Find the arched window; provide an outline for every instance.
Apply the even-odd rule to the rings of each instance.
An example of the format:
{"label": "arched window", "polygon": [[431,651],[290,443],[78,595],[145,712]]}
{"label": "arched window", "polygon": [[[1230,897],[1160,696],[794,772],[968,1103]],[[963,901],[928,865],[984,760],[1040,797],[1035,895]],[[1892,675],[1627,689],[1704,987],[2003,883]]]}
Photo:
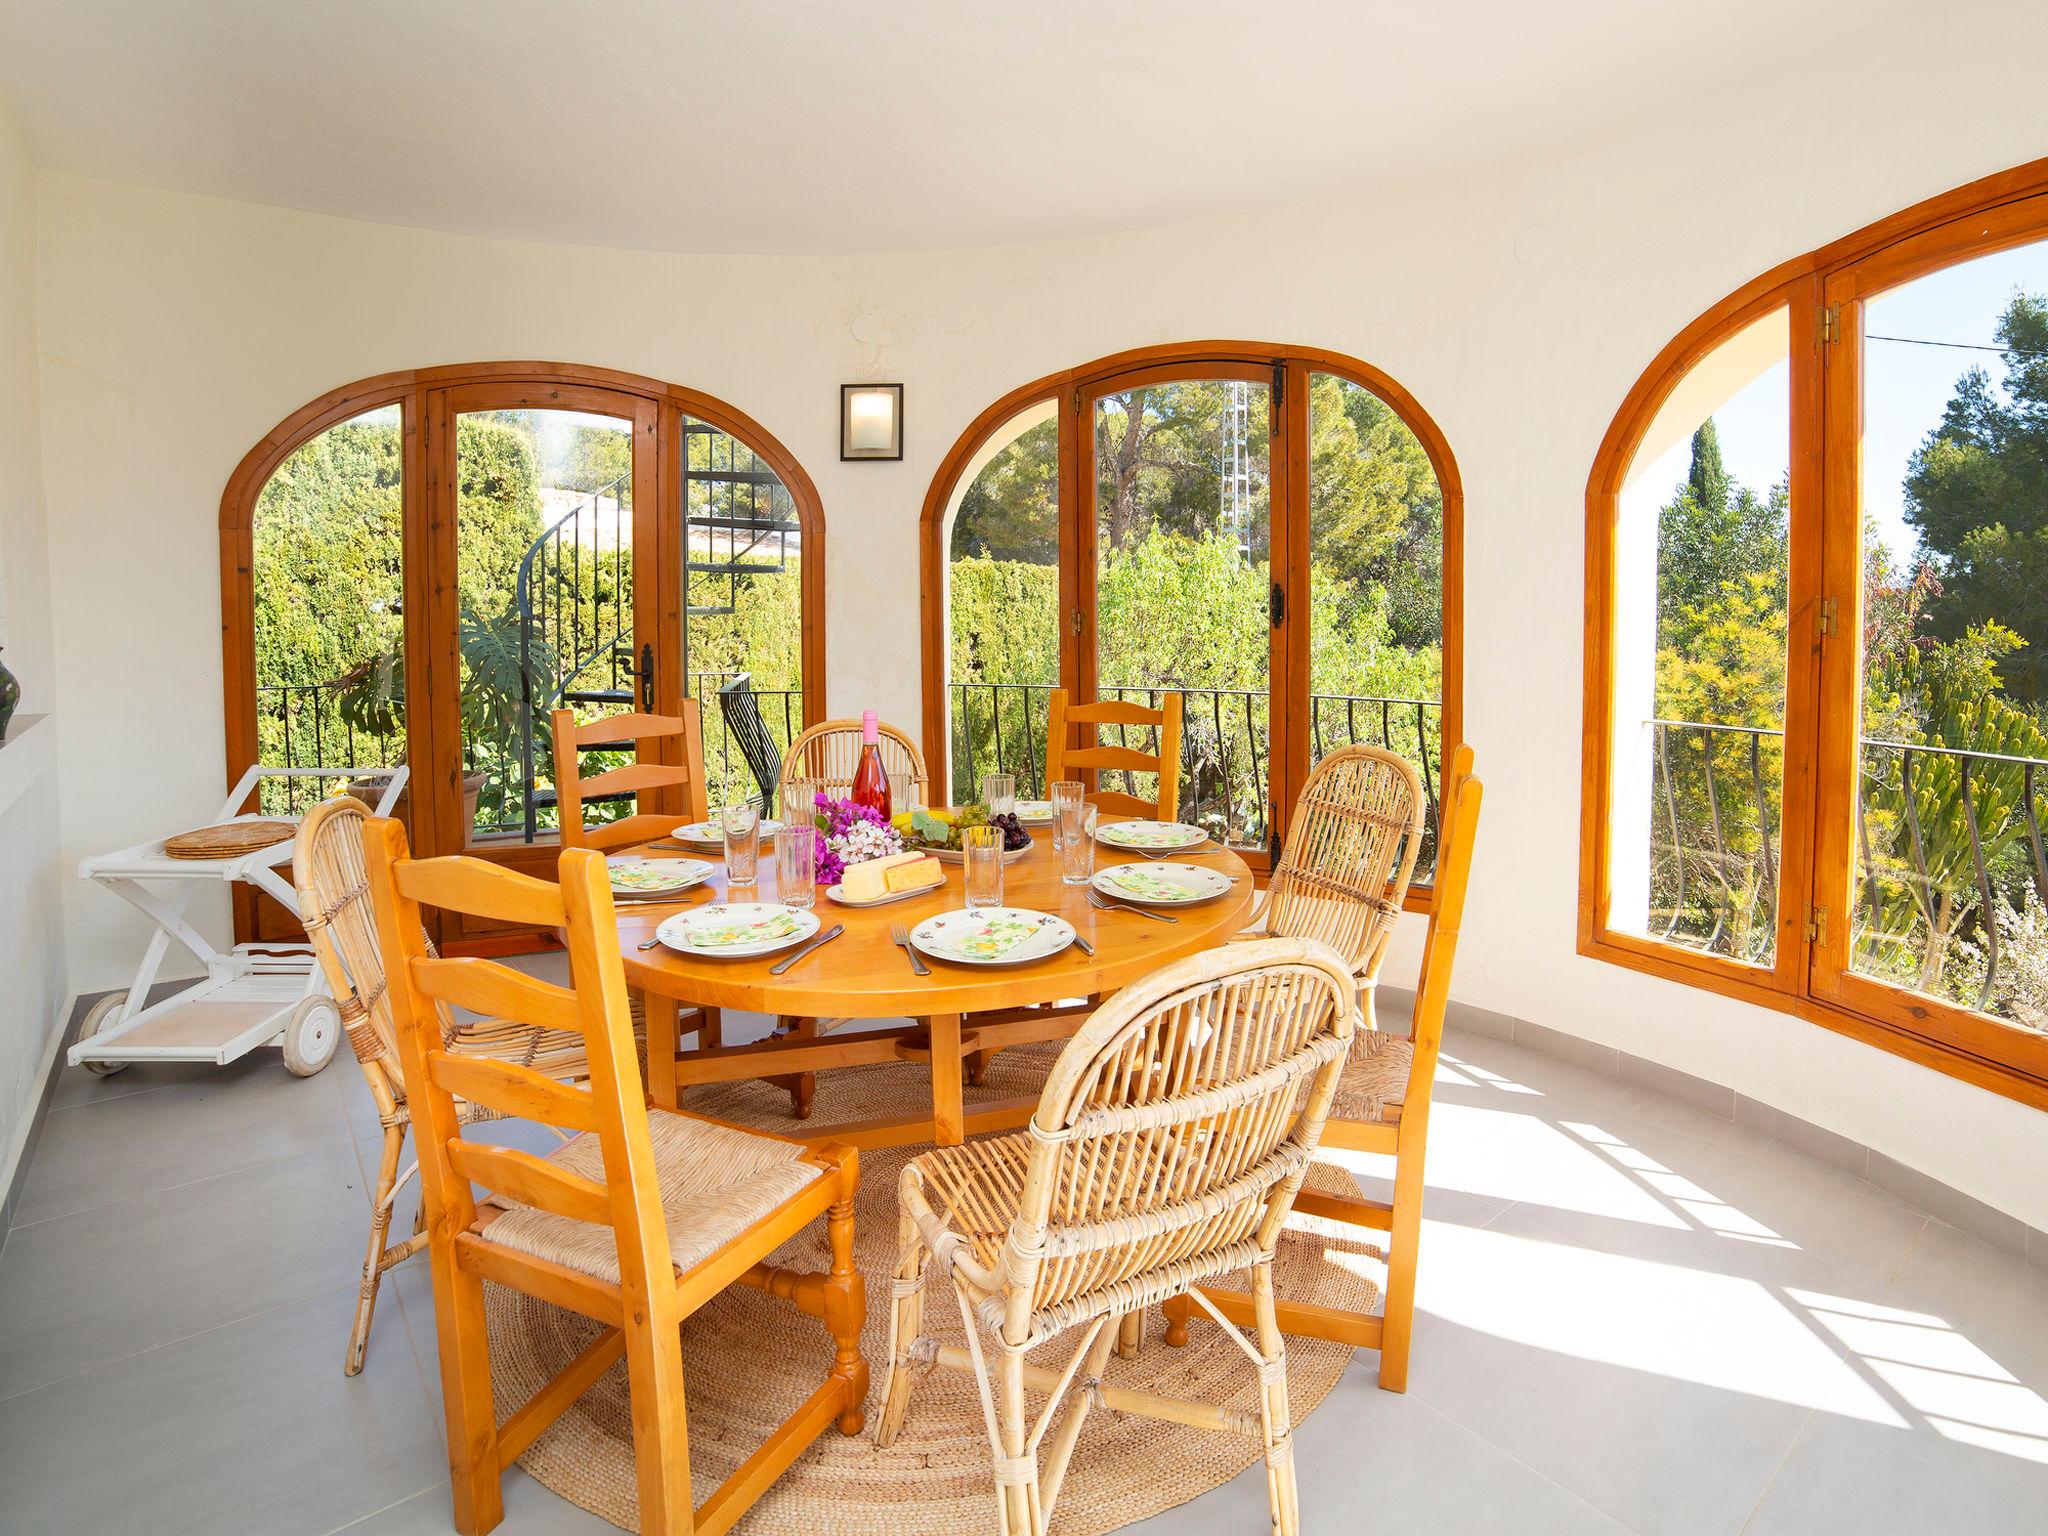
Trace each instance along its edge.
{"label": "arched window", "polygon": [[[712,803],[761,793],[760,775],[727,722],[757,713],[779,746],[822,715],[822,520],[814,487],[793,458],[753,422],[711,398],[635,376],[544,363],[442,368],[361,381],[297,411],[245,458],[222,498],[223,600],[230,777],[252,763],[305,768],[411,768],[403,812],[418,849],[469,849],[519,865],[544,864],[557,827],[549,737],[550,712],[566,706],[586,718],[638,709],[672,713],[687,694],[700,700]],[[278,782],[265,790],[266,809],[298,809],[332,781]],[[594,806],[593,818],[631,808]]]}
{"label": "arched window", "polygon": [[2019,1096],[2048,1103],[2048,608],[2048,183],[2048,162],[1937,199],[1767,274],[1694,322],[1640,379],[1606,437],[1589,486],[1586,783],[1580,948],[1589,954],[1774,1004]]}
{"label": "arched window", "polygon": [[1167,691],[1183,695],[1182,814],[1266,862],[1308,767],[1323,753],[1355,739],[1390,746],[1415,760],[1433,796],[1447,743],[1457,739],[1460,496],[1455,465],[1435,425],[1394,381],[1356,360],[1296,348],[1229,343],[1145,349],[1101,360],[1024,386],[986,410],[948,455],[926,499],[924,540],[926,739],[946,743],[953,797],[972,797],[986,771],[1007,769],[1041,793],[1048,692],[1063,685],[1077,696],[1155,703]]}

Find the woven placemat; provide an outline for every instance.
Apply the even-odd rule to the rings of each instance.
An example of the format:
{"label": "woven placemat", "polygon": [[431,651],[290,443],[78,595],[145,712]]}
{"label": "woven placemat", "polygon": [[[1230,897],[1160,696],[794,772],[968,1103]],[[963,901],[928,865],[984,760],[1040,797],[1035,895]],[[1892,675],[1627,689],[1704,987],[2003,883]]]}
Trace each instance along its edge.
{"label": "woven placemat", "polygon": [[278,820],[254,820],[219,824],[178,834],[165,840],[164,853],[170,858],[188,860],[212,860],[236,857],[272,846],[296,836],[297,827],[293,822]]}
{"label": "woven placemat", "polygon": [[[879,1452],[868,1431],[849,1439],[830,1429],[776,1482],[735,1529],[749,1536],[958,1536],[995,1531],[992,1461],[971,1379],[936,1369],[918,1380],[897,1443]],[[686,1322],[683,1334],[693,1498],[701,1503],[825,1377],[832,1346],[821,1325],[757,1291],[734,1287]],[[1059,1536],[1092,1536],[1159,1514],[1227,1481],[1259,1460],[1255,1440],[1097,1410],[1084,1430],[1055,1513]],[[628,1531],[639,1529],[625,1365],[620,1362],[519,1458],[525,1470],[558,1494]],[[502,1421],[592,1340],[599,1325],[513,1291],[485,1286],[497,1412]],[[1187,1348],[1168,1348],[1156,1309],[1137,1360],[1111,1360],[1109,1374],[1130,1386],[1256,1411],[1256,1378],[1243,1353],[1198,1315]],[[1298,1216],[1279,1253],[1276,1286],[1289,1299],[1359,1310],[1377,1310],[1380,1255],[1351,1229]],[[898,1172],[918,1148],[862,1154],[856,1253],[870,1296],[862,1345],[872,1368],[869,1424],[879,1407],[889,1327],[889,1282],[898,1254]],[[929,1103],[928,1068],[900,1063],[820,1073],[812,1125],[918,1111]],[[758,1081],[695,1089],[686,1107],[765,1129],[791,1131],[786,1092]],[[1297,1422],[1328,1396],[1351,1358],[1352,1349],[1315,1340],[1289,1340],[1289,1394]],[[1054,1047],[1002,1052],[968,1102],[1037,1093]],[[942,1342],[959,1342],[960,1319],[948,1286],[936,1279],[927,1295],[926,1326]],[[817,1271],[829,1264],[821,1222],[784,1247],[772,1262]],[[1308,1182],[1331,1193],[1356,1194],[1356,1184],[1339,1168],[1317,1165]],[[1047,1344],[1042,1361],[1072,1345],[1072,1338]]]}

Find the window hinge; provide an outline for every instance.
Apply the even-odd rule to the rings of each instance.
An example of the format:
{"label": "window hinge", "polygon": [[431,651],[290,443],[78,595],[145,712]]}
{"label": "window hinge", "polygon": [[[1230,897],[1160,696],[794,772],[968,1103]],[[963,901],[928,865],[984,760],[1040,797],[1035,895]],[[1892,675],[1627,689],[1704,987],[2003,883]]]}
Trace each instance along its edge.
{"label": "window hinge", "polygon": [[1073,635],[1080,636],[1084,633],[1084,612],[1079,606],[1072,610],[1070,622]]}
{"label": "window hinge", "polygon": [[1838,620],[1838,599],[1834,597],[1825,597],[1820,600],[1817,617],[1818,633],[1823,636],[1835,634]]}
{"label": "window hinge", "polygon": [[1824,906],[1809,905],[1803,931],[1805,941],[1815,944],[1826,944],[1828,909]]}
{"label": "window hinge", "polygon": [[1841,340],[1840,304],[1822,306],[1819,316],[1819,329],[1820,339],[1823,344],[1833,344]]}
{"label": "window hinge", "polygon": [[1075,414],[1079,415],[1082,410],[1082,399],[1083,391],[1078,385],[1073,391],[1072,400],[1072,407]]}
{"label": "window hinge", "polygon": [[1269,597],[1269,627],[1276,628],[1281,627],[1285,617],[1285,590],[1281,583],[1276,581],[1271,583]]}

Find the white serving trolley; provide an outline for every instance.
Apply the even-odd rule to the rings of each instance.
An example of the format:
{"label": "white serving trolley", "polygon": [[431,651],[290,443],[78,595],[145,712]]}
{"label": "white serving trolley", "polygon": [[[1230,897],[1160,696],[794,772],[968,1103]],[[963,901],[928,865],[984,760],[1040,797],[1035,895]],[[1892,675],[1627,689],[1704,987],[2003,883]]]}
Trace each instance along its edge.
{"label": "white serving trolley", "polygon": [[[165,854],[164,838],[82,861],[79,873],[121,897],[157,926],[130,987],[99,1000],[87,1014],[67,1060],[101,1076],[137,1061],[186,1061],[225,1065],[264,1044],[280,1045],[287,1070],[300,1077],[316,1074],[331,1060],[340,1037],[339,1014],[309,943],[250,943],[219,951],[186,919],[185,910],[203,883],[248,882],[299,916],[295,890],[279,871],[290,862],[295,840],[288,838],[261,850],[219,859],[175,859]],[[406,784],[408,769],[285,768],[250,767],[227,798],[217,823],[297,818],[236,813],[263,779],[308,778],[381,781],[375,812],[386,815]],[[206,966],[205,978],[153,1005],[147,999],[174,939]]]}

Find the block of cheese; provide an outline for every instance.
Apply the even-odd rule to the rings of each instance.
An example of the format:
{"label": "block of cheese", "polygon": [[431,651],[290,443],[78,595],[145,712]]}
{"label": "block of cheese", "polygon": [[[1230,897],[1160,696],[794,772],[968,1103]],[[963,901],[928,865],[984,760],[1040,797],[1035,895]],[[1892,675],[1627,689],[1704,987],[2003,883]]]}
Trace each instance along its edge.
{"label": "block of cheese", "polygon": [[874,901],[893,893],[887,879],[892,869],[925,862],[936,863],[927,856],[912,852],[903,852],[878,858],[862,861],[846,866],[841,876],[841,895],[849,901],[858,902]]}
{"label": "block of cheese", "polygon": [[944,882],[944,868],[937,858],[926,855],[911,862],[892,865],[883,872],[889,894],[897,894],[934,887]]}

